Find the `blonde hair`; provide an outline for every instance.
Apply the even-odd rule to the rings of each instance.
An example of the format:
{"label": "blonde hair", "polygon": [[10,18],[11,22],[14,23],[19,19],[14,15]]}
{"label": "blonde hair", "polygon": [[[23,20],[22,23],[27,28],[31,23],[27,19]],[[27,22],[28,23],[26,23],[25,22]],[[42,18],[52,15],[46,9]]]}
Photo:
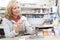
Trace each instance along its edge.
{"label": "blonde hair", "polygon": [[[12,8],[15,3],[17,3],[19,2],[15,0],[11,0],[7,6],[5,13],[5,18],[8,18],[6,19],[12,20],[13,18]],[[20,18],[20,15],[17,17]]]}

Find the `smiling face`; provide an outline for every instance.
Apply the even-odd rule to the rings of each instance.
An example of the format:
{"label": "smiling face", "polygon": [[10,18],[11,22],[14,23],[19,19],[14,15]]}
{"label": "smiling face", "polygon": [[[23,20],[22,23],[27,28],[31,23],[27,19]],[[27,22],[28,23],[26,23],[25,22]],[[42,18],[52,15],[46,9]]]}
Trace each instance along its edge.
{"label": "smiling face", "polygon": [[17,3],[15,3],[12,8],[12,10],[13,16],[17,16],[20,15],[20,5]]}
{"label": "smiling face", "polygon": [[19,3],[17,2],[19,1],[10,1],[8,5],[7,6],[5,13],[5,17],[10,20],[12,20],[14,18],[20,18],[21,16],[20,11],[21,13],[21,8]]}

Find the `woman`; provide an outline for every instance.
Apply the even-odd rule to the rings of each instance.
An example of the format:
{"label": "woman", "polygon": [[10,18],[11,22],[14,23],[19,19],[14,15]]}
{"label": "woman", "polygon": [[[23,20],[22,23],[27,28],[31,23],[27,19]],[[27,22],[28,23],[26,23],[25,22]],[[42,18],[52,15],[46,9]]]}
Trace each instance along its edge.
{"label": "woman", "polygon": [[33,29],[29,23],[28,22],[26,18],[27,17],[21,16],[20,9],[21,9],[19,3],[16,1],[10,1],[10,2],[7,7],[5,15],[5,18],[3,18],[3,22],[2,23],[4,28],[5,36],[6,37],[14,37],[18,35],[19,33],[24,32],[26,31],[27,33],[32,34],[33,34]]}

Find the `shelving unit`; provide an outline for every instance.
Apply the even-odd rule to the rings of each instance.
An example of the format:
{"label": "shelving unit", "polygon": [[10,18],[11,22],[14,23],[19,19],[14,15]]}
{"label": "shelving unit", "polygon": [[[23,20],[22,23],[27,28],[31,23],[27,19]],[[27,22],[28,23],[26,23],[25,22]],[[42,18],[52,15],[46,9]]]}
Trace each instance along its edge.
{"label": "shelving unit", "polygon": [[[44,16],[44,15],[47,15],[50,12],[50,8],[49,7],[40,7],[39,5],[38,7],[35,6],[35,7],[31,6],[30,7],[22,7],[22,12],[21,13],[22,13],[22,15],[29,17],[29,18],[32,17],[32,18],[36,18],[39,17],[40,18],[39,16]],[[28,16],[28,15],[30,15]],[[29,16],[30,16],[30,17]],[[32,16],[33,16],[33,17]],[[34,16],[35,16],[35,17]]]}
{"label": "shelving unit", "polygon": [[0,17],[4,15],[5,11],[5,7],[0,7]]}

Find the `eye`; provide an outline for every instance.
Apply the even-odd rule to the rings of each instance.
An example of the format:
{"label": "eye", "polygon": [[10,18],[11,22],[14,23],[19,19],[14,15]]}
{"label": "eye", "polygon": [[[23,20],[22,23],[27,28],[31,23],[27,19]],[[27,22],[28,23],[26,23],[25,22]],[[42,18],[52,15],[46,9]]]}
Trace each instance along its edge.
{"label": "eye", "polygon": [[12,8],[15,9],[16,9],[16,7]]}
{"label": "eye", "polygon": [[18,8],[20,8],[19,6]]}

